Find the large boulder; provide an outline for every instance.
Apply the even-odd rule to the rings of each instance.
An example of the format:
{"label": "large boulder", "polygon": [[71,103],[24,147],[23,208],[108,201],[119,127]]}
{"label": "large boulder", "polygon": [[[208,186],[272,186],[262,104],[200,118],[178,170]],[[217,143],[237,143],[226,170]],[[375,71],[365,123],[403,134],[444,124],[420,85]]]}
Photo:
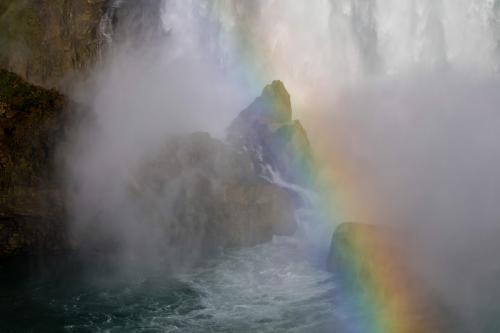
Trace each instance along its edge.
{"label": "large boulder", "polygon": [[[386,227],[357,223],[343,223],[336,228],[332,239],[328,261],[327,263],[330,270],[336,271],[340,274],[345,274],[349,273],[349,277],[352,282],[372,279],[371,275],[379,272],[376,270],[387,270],[387,276],[394,276],[397,274],[389,274],[393,270],[398,270],[402,268],[396,266],[403,264],[401,260],[402,250],[397,241],[396,231]],[[384,260],[390,256],[390,260]],[[384,267],[379,266],[383,264]]]}
{"label": "large boulder", "polygon": [[270,241],[274,235],[293,235],[296,229],[295,210],[297,206],[297,194],[273,181],[277,173],[289,181],[298,183],[305,180],[304,173],[310,166],[312,155],[306,132],[298,120],[293,121],[290,96],[282,82],[274,81],[263,89],[262,95],[238,115],[228,128],[226,142],[213,138],[207,133],[196,133],[177,137],[169,140],[159,154],[145,162],[131,185],[132,201],[137,205],[146,222],[160,227],[165,236],[159,238],[167,249],[176,248],[174,261],[191,261],[185,259],[196,259],[197,253],[192,249],[200,249],[203,254],[222,248],[248,246]]}
{"label": "large boulder", "polygon": [[233,147],[205,133],[196,133],[170,139],[160,153],[150,160],[146,161],[131,185],[131,199],[134,205],[138,205],[144,221],[152,228],[158,227],[164,234],[160,239],[165,249],[175,249],[171,262],[191,262],[204,254],[226,248],[248,246],[270,241],[274,235],[292,235],[296,228],[293,198],[287,191],[262,179],[256,175],[248,152],[239,152]]}

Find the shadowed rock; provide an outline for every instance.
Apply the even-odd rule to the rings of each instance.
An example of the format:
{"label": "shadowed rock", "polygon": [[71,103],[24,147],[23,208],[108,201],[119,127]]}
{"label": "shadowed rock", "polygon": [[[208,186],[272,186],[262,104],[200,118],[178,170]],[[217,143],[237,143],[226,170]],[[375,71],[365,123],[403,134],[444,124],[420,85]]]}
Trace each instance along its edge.
{"label": "shadowed rock", "polygon": [[299,120],[293,120],[290,97],[285,87],[281,81],[274,81],[273,83],[265,87],[261,96],[254,101],[249,107],[242,111],[230,125],[227,132],[227,141],[240,150],[250,152],[255,169],[262,176],[269,179],[273,178],[272,172],[278,172],[286,181],[306,186],[310,186],[314,180],[313,169],[313,158],[309,141],[306,133]]}
{"label": "shadowed rock", "polygon": [[60,83],[64,79],[71,79],[81,74],[93,64],[97,58],[100,46],[99,25],[107,4],[109,0],[63,0],[59,1],[45,0],[34,1],[2,0],[0,4],[0,67],[16,73],[30,82],[48,87],[65,87]]}
{"label": "shadowed rock", "polygon": [[132,50],[147,42],[153,42],[164,35],[160,19],[162,1],[152,0],[135,1],[131,0],[118,1],[114,0],[39,0],[35,1],[9,0],[1,0],[0,5],[0,67],[15,73],[32,83],[51,88],[55,87],[63,91],[89,74],[90,69],[100,61],[109,49],[112,40],[122,44],[126,42]]}
{"label": "shadowed rock", "polygon": [[52,90],[48,90],[28,84],[12,73],[0,70],[0,259],[18,254],[35,255],[59,250],[65,246],[64,235],[64,208],[61,187],[57,179],[55,163],[57,146],[64,136],[65,117],[64,108],[66,102],[63,96]]}
{"label": "shadowed rock", "polygon": [[208,133],[196,133],[171,139],[165,146],[160,154],[145,163],[131,187],[131,200],[140,207],[144,221],[164,234],[160,248],[164,246],[166,255],[173,254],[168,261],[179,265],[194,262],[205,254],[226,248],[248,246],[271,241],[274,235],[292,235],[296,228],[293,200],[288,192],[263,180],[255,174],[249,153],[240,152],[223,142],[213,138]]}

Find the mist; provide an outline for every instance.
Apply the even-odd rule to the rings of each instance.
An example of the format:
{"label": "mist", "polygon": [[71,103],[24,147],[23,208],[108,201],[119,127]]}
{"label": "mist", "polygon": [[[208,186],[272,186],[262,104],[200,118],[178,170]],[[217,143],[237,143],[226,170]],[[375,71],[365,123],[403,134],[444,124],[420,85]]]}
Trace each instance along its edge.
{"label": "mist", "polygon": [[500,193],[500,177],[497,172],[500,162],[497,151],[499,120],[498,113],[500,80],[493,76],[479,76],[470,73],[430,72],[370,82],[347,91],[333,105],[333,111],[318,117],[315,133],[320,133],[326,122],[330,131],[317,138],[321,155],[336,156],[341,166],[331,165],[332,170],[337,170],[340,176],[334,183],[337,191],[343,194],[346,202],[353,203],[346,214],[350,220],[391,226],[405,231],[405,246],[411,254],[407,261],[417,273],[471,324],[488,308],[495,308],[494,301],[499,290],[497,281],[500,265],[493,257],[500,249],[498,243],[500,210],[495,200]]}
{"label": "mist", "polygon": [[[474,320],[477,313],[490,302],[488,295],[497,294],[500,265],[493,255],[500,250],[500,208],[496,201],[500,194],[499,128],[500,82],[498,75],[498,3],[491,1],[346,1],[305,2],[264,1],[202,2],[165,1],[161,7],[161,36],[138,44],[115,44],[84,90],[74,93],[93,109],[95,117],[90,126],[82,128],[70,155],[70,173],[75,232],[81,238],[117,235],[127,253],[153,265],[161,258],[164,240],[155,227],[141,221],[141,211],[129,197],[128,187],[142,161],[155,154],[170,137],[186,132],[205,131],[221,138],[231,119],[253,99],[264,85],[274,79],[282,79],[289,90],[298,118],[303,120],[319,160],[339,178],[332,185],[341,201],[353,203],[345,207],[344,219],[368,223],[387,224],[408,230],[412,257],[409,261],[417,273],[464,317]],[[142,40],[132,29],[121,33],[128,40]],[[152,198],[162,204],[171,199],[167,196]]]}
{"label": "mist", "polygon": [[223,137],[228,123],[248,101],[216,68],[197,46],[178,42],[175,36],[169,35],[167,29],[160,34],[148,32],[148,38],[144,38],[145,31],[132,27],[123,27],[118,31],[127,38],[112,43],[92,75],[74,91],[73,97],[91,112],[79,125],[78,133],[67,150],[68,180],[68,189],[74,241],[88,248],[86,258],[89,262],[95,260],[97,248],[110,248],[114,254],[113,265],[117,268],[139,272],[143,270],[159,269],[163,266],[180,271],[191,263],[199,253],[198,245],[193,243],[193,260],[183,260],[177,249],[169,247],[168,236],[159,221],[170,215],[175,194],[166,190],[162,197],[149,197],[151,207],[161,207],[157,213],[160,217],[145,216],[139,202],[133,193],[147,162],[155,158],[172,139],[184,134],[201,131],[210,133],[215,137]]}

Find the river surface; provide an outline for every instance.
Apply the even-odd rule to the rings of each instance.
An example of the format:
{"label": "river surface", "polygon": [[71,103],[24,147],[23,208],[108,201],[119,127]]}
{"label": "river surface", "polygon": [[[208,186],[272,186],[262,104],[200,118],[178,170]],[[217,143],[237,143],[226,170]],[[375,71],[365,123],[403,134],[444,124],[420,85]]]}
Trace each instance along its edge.
{"label": "river surface", "polygon": [[140,274],[119,277],[113,274],[75,274],[69,269],[61,274],[45,274],[25,280],[13,279],[4,283],[0,294],[1,332],[318,332],[347,331],[346,323],[353,325],[353,319],[341,311],[342,305],[335,301],[336,287],[334,276],[324,270],[321,263],[307,255],[302,242],[289,238],[277,238],[271,243],[240,250],[228,251],[204,263],[190,272],[173,278],[159,272],[144,276]]}

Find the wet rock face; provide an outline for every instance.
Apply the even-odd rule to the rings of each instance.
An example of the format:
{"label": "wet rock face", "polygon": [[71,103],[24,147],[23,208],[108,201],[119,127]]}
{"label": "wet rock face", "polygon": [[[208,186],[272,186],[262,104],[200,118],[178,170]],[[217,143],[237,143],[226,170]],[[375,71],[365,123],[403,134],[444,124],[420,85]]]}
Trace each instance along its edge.
{"label": "wet rock face", "polygon": [[306,186],[312,185],[313,179],[313,158],[309,141],[306,133],[299,120],[293,120],[290,97],[283,83],[275,80],[273,83],[265,87],[261,96],[254,101],[250,106],[241,112],[228,128],[227,139],[237,149],[250,152],[255,169],[264,177],[272,178],[271,172],[278,172],[286,181]]}
{"label": "wet rock face", "polygon": [[55,147],[64,132],[64,111],[65,101],[64,97],[55,91],[48,90],[28,84],[15,75],[0,69],[0,163],[1,167],[0,180],[0,190],[17,187],[42,187],[46,189],[54,185],[54,167],[53,162],[55,155]]}
{"label": "wet rock face", "polygon": [[55,218],[36,216],[16,216],[12,215],[7,217],[0,217],[0,263],[4,260],[15,256],[34,257],[44,257],[67,250],[67,240],[65,236],[65,225],[63,220],[56,216]]}
{"label": "wet rock face", "polygon": [[126,43],[132,49],[165,36],[160,17],[162,1],[156,0],[30,0],[1,0],[0,5],[0,67],[15,73],[30,82],[48,88],[56,88],[64,92],[71,85],[81,79],[86,77],[92,67],[110,50],[111,42],[119,44]]}
{"label": "wet rock face", "polygon": [[108,34],[115,43],[119,45],[126,45],[133,49],[149,43],[157,43],[159,39],[167,37],[168,33],[164,29],[161,14],[162,14],[164,1],[152,0],[143,0],[139,1],[133,0],[111,0],[104,18],[104,23],[108,19]]}
{"label": "wet rock face", "polygon": [[64,134],[64,97],[57,92],[30,85],[12,73],[0,70],[0,258],[16,254],[37,253],[41,249],[59,248],[63,246],[61,225],[64,213],[61,189],[57,180],[55,164],[56,148]]}
{"label": "wet rock face", "polygon": [[0,67],[16,73],[33,83],[47,87],[63,87],[62,79],[70,80],[81,73],[95,62],[98,54],[100,41],[99,30],[99,25],[107,4],[108,0],[42,0],[38,1],[24,0],[1,0],[0,5]]}

